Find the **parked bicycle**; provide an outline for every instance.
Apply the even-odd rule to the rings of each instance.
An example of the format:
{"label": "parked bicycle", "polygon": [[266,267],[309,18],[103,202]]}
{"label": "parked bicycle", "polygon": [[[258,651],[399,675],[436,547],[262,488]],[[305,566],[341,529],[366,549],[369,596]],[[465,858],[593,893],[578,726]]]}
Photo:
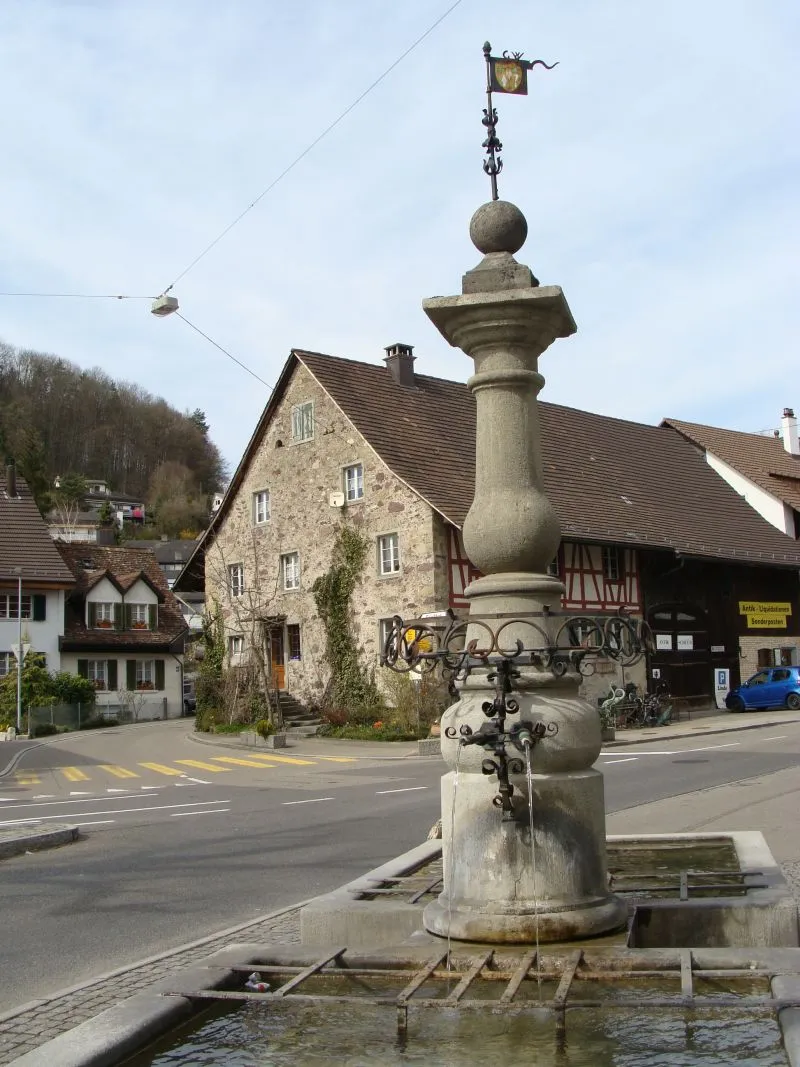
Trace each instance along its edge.
{"label": "parked bicycle", "polygon": [[605,712],[604,719],[613,714],[616,728],[621,729],[668,725],[671,718],[672,709],[667,688],[662,683],[653,694],[640,694],[637,686],[633,683],[629,683],[623,688],[613,686],[608,698],[601,705],[601,711]]}

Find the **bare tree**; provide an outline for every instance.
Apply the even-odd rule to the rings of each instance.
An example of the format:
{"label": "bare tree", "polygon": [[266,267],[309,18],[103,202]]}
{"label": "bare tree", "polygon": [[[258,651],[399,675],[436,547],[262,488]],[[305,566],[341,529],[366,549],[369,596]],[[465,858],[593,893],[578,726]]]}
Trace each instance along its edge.
{"label": "bare tree", "polygon": [[129,714],[133,722],[137,722],[148,701],[148,693],[145,691],[123,689],[119,691],[118,698],[123,711]]}

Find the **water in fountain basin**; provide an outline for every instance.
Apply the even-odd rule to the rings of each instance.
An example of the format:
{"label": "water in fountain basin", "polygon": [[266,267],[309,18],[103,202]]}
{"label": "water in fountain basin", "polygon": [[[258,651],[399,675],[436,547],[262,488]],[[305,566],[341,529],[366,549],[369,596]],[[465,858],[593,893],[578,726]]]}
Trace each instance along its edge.
{"label": "water in fountain basin", "polygon": [[238,1006],[234,1011],[215,1009],[128,1062],[125,1067],[328,1067],[331,1063],[347,1067],[471,1067],[478,1062],[521,1063],[535,1063],[537,1067],[702,1067],[787,1067],[778,1025],[773,1014],[741,1013],[732,1009],[718,1008],[691,1013],[654,1011],[641,1001],[629,1010],[582,1010],[568,1013],[566,1046],[561,1050],[554,1039],[553,1017],[538,1009],[514,1016],[448,1008],[419,1008],[410,1013],[407,1037],[401,1039],[396,1032],[394,1010],[367,1006],[275,1004]]}

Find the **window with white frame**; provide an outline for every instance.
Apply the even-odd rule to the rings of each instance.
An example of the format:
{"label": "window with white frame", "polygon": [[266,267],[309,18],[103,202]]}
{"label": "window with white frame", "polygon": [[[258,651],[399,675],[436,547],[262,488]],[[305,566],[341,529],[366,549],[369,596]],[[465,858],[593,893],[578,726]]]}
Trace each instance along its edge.
{"label": "window with white frame", "polygon": [[0,651],[0,678],[10,673],[15,667],[15,658],[12,652],[8,651]]}
{"label": "window with white frame", "polygon": [[231,635],[228,639],[228,652],[231,659],[242,656],[244,650],[244,635]]}
{"label": "window with white frame", "polygon": [[378,538],[378,554],[379,574],[388,575],[399,573],[400,568],[399,538],[397,533],[383,535]]}
{"label": "window with white frame", "polygon": [[385,650],[389,639],[394,630],[394,622],[393,618],[384,618],[379,621],[379,647],[378,651],[379,657],[383,656]]}
{"label": "window with white frame", "polygon": [[111,602],[94,602],[93,606],[94,624],[94,628],[109,628],[113,626],[114,622],[114,604]]}
{"label": "window with white frame", "polygon": [[[17,594],[0,594],[0,618],[15,619],[19,618],[18,611],[18,598]],[[21,618],[26,619],[31,619],[31,605],[32,601],[30,595],[23,594],[21,600],[22,605]]]}
{"label": "window with white frame", "polygon": [[233,597],[240,597],[244,591],[244,571],[242,563],[237,563],[228,566],[228,574],[230,595]]}
{"label": "window with white frame", "polygon": [[270,521],[270,495],[269,490],[262,490],[253,494],[253,521],[255,525],[263,525]]}
{"label": "window with white frame", "polygon": [[604,578],[608,581],[621,581],[623,577],[623,563],[621,550],[616,546],[602,546],[602,566]]}
{"label": "window with white frame", "polygon": [[105,691],[108,687],[108,660],[87,660],[87,678],[94,686],[95,690]]}
{"label": "window with white frame", "polygon": [[132,628],[139,629],[145,629],[149,628],[149,613],[148,611],[149,605],[145,603],[133,603],[127,605],[130,615],[130,621]]}
{"label": "window with white frame", "polygon": [[136,661],[135,676],[137,690],[151,690],[155,689],[155,660],[143,660]]}
{"label": "window with white frame", "polygon": [[344,468],[344,483],[345,497],[348,502],[352,502],[362,499],[364,495],[363,464],[358,463]]}
{"label": "window with white frame", "polygon": [[298,442],[307,441],[312,439],[314,435],[314,409],[313,402],[309,401],[302,404],[297,405],[292,408],[292,437],[293,441]]}
{"label": "window with white frame", "polygon": [[282,585],[284,590],[291,590],[298,589],[300,585],[300,564],[299,553],[293,552],[281,556]]}

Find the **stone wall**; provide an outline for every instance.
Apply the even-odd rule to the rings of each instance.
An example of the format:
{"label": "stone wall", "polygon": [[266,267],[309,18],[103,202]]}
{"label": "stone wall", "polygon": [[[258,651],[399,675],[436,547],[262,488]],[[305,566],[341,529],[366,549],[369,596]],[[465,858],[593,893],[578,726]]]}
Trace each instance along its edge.
{"label": "stone wall", "polygon": [[787,635],[757,636],[742,635],[739,639],[740,656],[739,656],[741,680],[746,681],[759,670],[758,653],[759,649],[786,649],[790,648],[794,650],[792,661],[795,665],[800,663],[800,637]]}
{"label": "stone wall", "polygon": [[[397,479],[305,367],[300,364],[294,373],[211,546],[206,558],[206,585],[209,608],[213,600],[220,604],[228,634],[244,634],[246,644],[261,640],[259,618],[285,618],[285,625],[300,625],[301,659],[286,662],[286,689],[308,704],[320,700],[328,674],[324,657],[325,637],[311,591],[315,579],[328,570],[338,527],[350,522],[370,540],[370,550],[362,579],[353,598],[356,634],[367,666],[378,666],[380,621],[396,613],[408,617],[447,606],[446,548],[440,521],[428,504]],[[364,468],[364,498],[337,508],[329,503],[331,493],[343,491],[343,468],[360,462]],[[378,536],[398,533],[401,568],[398,574],[384,577],[379,575]],[[310,401],[314,404],[314,436],[309,442],[292,442],[292,407]],[[280,556],[292,552],[300,553],[300,588],[289,592],[282,588]],[[254,525],[253,494],[269,489],[271,517],[264,525]],[[231,597],[227,588],[227,567],[243,563],[245,590],[241,597]]]}

